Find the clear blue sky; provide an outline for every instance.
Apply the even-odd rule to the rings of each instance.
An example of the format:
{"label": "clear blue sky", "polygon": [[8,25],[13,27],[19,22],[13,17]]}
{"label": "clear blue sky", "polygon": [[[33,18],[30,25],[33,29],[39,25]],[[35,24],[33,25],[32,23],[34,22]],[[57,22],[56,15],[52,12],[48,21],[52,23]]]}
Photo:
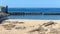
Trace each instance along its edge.
{"label": "clear blue sky", "polygon": [[10,7],[25,7],[30,8],[28,7],[33,8],[42,8],[40,7],[45,8],[53,8],[51,7],[56,8],[60,8],[60,0],[0,0],[0,6],[3,6],[8,5]]}

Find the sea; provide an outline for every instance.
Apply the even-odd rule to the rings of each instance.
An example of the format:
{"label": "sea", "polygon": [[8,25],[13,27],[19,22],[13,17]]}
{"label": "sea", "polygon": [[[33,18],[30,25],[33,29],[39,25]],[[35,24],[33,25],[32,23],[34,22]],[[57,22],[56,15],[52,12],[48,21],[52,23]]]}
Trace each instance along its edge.
{"label": "sea", "polygon": [[[60,15],[9,15],[11,16],[7,16],[6,18],[11,19],[27,19],[40,20],[60,20]],[[8,8],[8,12],[60,12],[60,8]]]}

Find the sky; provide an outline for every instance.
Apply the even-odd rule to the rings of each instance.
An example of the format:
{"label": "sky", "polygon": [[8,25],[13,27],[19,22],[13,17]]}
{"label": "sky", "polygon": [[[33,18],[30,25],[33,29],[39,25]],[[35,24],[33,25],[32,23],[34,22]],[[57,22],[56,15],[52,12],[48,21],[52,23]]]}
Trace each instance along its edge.
{"label": "sky", "polygon": [[10,7],[16,7],[29,8],[60,8],[60,0],[0,0],[0,6],[4,6],[8,5]]}

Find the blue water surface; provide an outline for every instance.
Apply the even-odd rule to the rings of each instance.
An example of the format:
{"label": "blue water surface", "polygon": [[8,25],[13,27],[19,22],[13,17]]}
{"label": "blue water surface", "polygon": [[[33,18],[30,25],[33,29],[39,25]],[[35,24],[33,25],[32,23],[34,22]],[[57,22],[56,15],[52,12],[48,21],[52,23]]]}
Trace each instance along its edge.
{"label": "blue water surface", "polygon": [[[41,20],[60,20],[60,15],[11,15],[6,18],[11,19],[35,19],[38,20],[36,19]],[[8,12],[60,12],[60,8],[8,8]]]}
{"label": "blue water surface", "polygon": [[60,20],[60,15],[26,15],[22,16],[18,15],[13,15],[6,17],[9,19],[31,19],[42,20]]}
{"label": "blue water surface", "polygon": [[60,12],[60,8],[8,8],[8,12]]}

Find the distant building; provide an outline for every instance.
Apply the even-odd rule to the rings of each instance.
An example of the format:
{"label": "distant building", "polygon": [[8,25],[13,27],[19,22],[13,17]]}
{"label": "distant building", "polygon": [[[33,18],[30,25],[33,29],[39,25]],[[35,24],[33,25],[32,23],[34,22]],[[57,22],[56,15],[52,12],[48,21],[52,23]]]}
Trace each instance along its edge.
{"label": "distant building", "polygon": [[4,7],[5,6],[0,6],[0,12],[4,12],[7,13],[8,11],[8,6]]}

